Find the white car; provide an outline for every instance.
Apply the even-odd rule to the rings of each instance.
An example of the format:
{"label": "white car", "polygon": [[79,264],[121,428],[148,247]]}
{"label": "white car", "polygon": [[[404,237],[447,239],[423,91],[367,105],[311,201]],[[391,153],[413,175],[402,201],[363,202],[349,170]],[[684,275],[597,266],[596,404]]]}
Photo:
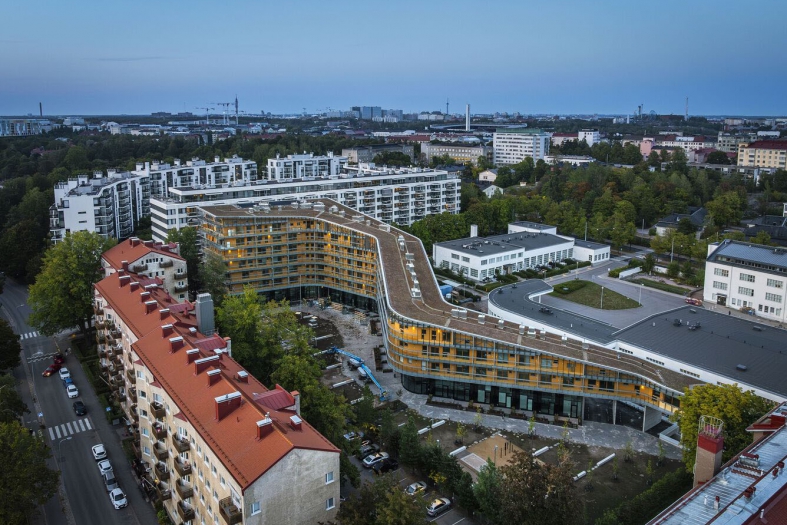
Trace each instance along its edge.
{"label": "white car", "polygon": [[105,459],[106,460],[99,461],[98,464],[97,464],[101,475],[112,472],[113,470],[110,461]]}
{"label": "white car", "polygon": [[70,372],[66,367],[64,367],[59,370],[59,375],[62,381],[63,380],[64,380],[71,377]]}
{"label": "white car", "polygon": [[110,499],[113,505],[116,510],[127,506],[128,504],[126,496],[124,492],[119,488],[114,488],[109,494]]}
{"label": "white car", "polygon": [[75,385],[71,384],[67,386],[67,390],[68,398],[75,398],[79,396],[79,392],[77,387]]}
{"label": "white car", "polygon": [[95,460],[99,460],[106,459],[106,452],[105,448],[103,444],[98,444],[92,447],[92,453]]}
{"label": "white car", "polygon": [[379,453],[372,454],[366,457],[363,461],[364,467],[368,468],[372,468],[376,464],[380,462],[389,457],[388,453],[382,452],[377,452]]}
{"label": "white car", "polygon": [[426,483],[421,481],[416,482],[411,484],[405,489],[405,493],[410,496],[414,496],[425,491],[427,487]]}

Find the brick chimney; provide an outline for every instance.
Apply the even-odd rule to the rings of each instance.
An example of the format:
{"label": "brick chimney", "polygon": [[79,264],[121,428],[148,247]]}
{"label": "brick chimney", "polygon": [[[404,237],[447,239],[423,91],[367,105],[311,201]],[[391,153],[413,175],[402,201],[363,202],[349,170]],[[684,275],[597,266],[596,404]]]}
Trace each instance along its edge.
{"label": "brick chimney", "polygon": [[221,369],[214,369],[207,372],[208,382],[209,387],[215,384],[221,380]]}
{"label": "brick chimney", "polygon": [[298,390],[290,392],[290,393],[293,397],[295,400],[295,406],[296,413],[299,417],[300,416],[301,412],[301,403],[300,394]]}
{"label": "brick chimney", "polygon": [[249,374],[245,371],[242,370],[237,373],[236,378],[238,382],[247,383],[248,383],[248,380]]}
{"label": "brick chimney", "polygon": [[119,285],[121,288],[129,284],[131,278],[127,275],[123,275],[119,277]]}
{"label": "brick chimney", "polygon": [[135,291],[139,288],[139,282],[135,281],[131,282],[130,283],[130,292],[134,292]]}
{"label": "brick chimney", "polygon": [[187,364],[190,364],[200,358],[200,353],[198,349],[191,349],[186,351],[187,360]]}
{"label": "brick chimney", "polygon": [[147,240],[143,241],[145,246],[148,247],[152,247],[154,246],[154,242],[151,240]]}
{"label": "brick chimney", "polygon": [[145,302],[149,299],[150,295],[150,292],[145,291],[140,293],[140,302]]}
{"label": "brick chimney", "polygon": [[195,375],[198,375],[209,367],[214,363],[218,365],[218,361],[220,360],[220,355],[214,355],[206,358],[198,359],[194,361],[195,367]]}
{"label": "brick chimney", "polygon": [[299,431],[302,430],[302,422],[301,418],[297,415],[292,415],[294,416],[290,416],[290,426],[294,429]]}
{"label": "brick chimney", "polygon": [[130,243],[132,247],[139,245],[140,241],[140,239],[136,237],[132,237],[129,239],[129,243]]}
{"label": "brick chimney", "polygon": [[214,398],[216,413],[216,419],[219,421],[231,414],[235,409],[241,406],[242,400],[241,392],[232,392],[232,393]]}
{"label": "brick chimney", "polygon": [[170,311],[168,308],[164,308],[159,310],[160,316],[160,320],[163,320],[169,317],[170,313]]}
{"label": "brick chimney", "polygon": [[268,413],[265,418],[261,420],[256,423],[257,429],[257,439],[262,439],[273,432],[273,422]]}
{"label": "brick chimney", "polygon": [[129,265],[128,261],[125,260],[121,262],[122,268],[125,272],[129,272]]}
{"label": "brick chimney", "polygon": [[161,326],[162,330],[162,336],[165,337],[173,333],[174,329],[173,325],[171,324],[166,324]]}
{"label": "brick chimney", "polygon": [[173,353],[184,346],[184,341],[182,336],[176,336],[178,337],[171,338],[169,339],[170,345],[170,351]]}
{"label": "brick chimney", "polygon": [[694,488],[705,483],[714,477],[718,472],[721,466],[724,441],[722,432],[723,428],[723,420],[714,417],[702,415],[700,419],[694,473]]}
{"label": "brick chimney", "polygon": [[156,309],[158,305],[157,301],[153,300],[150,300],[145,302],[146,315],[147,314],[148,314]]}

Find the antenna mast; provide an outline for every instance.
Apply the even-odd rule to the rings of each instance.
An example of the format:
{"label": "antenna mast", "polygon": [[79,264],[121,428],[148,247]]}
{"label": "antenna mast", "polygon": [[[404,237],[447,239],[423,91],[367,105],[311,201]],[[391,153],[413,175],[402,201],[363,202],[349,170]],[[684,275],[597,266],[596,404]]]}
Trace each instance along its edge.
{"label": "antenna mast", "polygon": [[688,110],[688,97],[686,97],[685,106],[685,119],[687,122],[689,117]]}
{"label": "antenna mast", "polygon": [[447,97],[446,102],[446,117],[449,113],[449,100]]}

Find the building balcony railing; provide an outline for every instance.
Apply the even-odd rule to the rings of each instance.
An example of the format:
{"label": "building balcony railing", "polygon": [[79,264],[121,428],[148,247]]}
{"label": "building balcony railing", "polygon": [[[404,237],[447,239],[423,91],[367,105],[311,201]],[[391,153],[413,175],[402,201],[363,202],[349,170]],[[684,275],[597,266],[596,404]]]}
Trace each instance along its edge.
{"label": "building balcony railing", "polygon": [[242,512],[232,501],[232,497],[226,497],[219,501],[219,510],[222,517],[228,525],[234,525],[242,522],[243,520]]}
{"label": "building balcony railing", "polygon": [[130,383],[135,384],[137,379],[136,377],[136,373],[134,369],[127,369],[126,374],[127,378]]}
{"label": "building balcony railing", "polygon": [[179,453],[188,452],[190,448],[190,442],[185,438],[180,438],[177,434],[173,433],[171,436],[171,441],[174,447]]}
{"label": "building balcony railing", "polygon": [[166,260],[159,263],[159,265],[160,268],[169,268],[173,266],[174,265],[174,261],[170,260]]}
{"label": "building balcony railing", "polygon": [[163,461],[168,458],[168,452],[167,448],[158,443],[153,446],[153,451],[156,458]]}
{"label": "building balcony railing", "polygon": [[[139,416],[137,406],[138,405],[134,404],[130,407],[129,411],[131,416],[135,421],[139,421]],[[130,390],[129,393],[133,400],[136,401],[136,392]]]}
{"label": "building balcony railing", "polygon": [[172,496],[172,493],[169,484],[163,481],[158,481],[160,482],[154,484],[158,499],[161,501],[169,500]]}
{"label": "building balcony railing", "polygon": [[137,392],[136,388],[130,388],[128,391],[128,395],[130,399],[132,399],[136,404],[137,400]]}
{"label": "building balcony railing", "polygon": [[185,502],[179,501],[177,504],[177,510],[178,514],[183,521],[190,521],[195,519],[195,513],[193,508]]}
{"label": "building balcony railing", "polygon": [[165,418],[166,412],[164,406],[160,403],[154,401],[150,405],[151,411],[156,419]]}
{"label": "building balcony railing", "polygon": [[167,465],[162,461],[160,461],[155,464],[154,469],[155,474],[157,479],[161,481],[167,481],[170,477],[170,471]]}
{"label": "building balcony railing", "polygon": [[175,469],[181,477],[182,476],[190,475],[192,471],[192,465],[186,461],[185,461],[178,457],[174,461]]}
{"label": "building balcony railing", "polygon": [[145,264],[136,264],[132,266],[132,271],[136,273],[147,271],[149,265]]}
{"label": "building balcony railing", "polygon": [[175,484],[175,488],[179,495],[183,499],[187,499],[192,497],[194,493],[193,488],[190,484],[182,480],[178,480]]}
{"label": "building balcony railing", "polygon": [[96,305],[93,306],[95,307],[93,307],[95,315],[104,315],[104,311],[103,308]]}
{"label": "building balcony railing", "polygon": [[174,288],[175,292],[179,293],[188,290],[188,285],[184,284],[185,285],[176,285]]}
{"label": "building balcony railing", "polygon": [[177,279],[184,279],[188,277],[188,274],[186,270],[184,268],[182,271],[178,272],[176,272],[174,276],[176,280]]}
{"label": "building balcony railing", "polygon": [[154,423],[152,426],[152,431],[156,438],[160,439],[164,439],[167,435],[167,428],[162,424]]}

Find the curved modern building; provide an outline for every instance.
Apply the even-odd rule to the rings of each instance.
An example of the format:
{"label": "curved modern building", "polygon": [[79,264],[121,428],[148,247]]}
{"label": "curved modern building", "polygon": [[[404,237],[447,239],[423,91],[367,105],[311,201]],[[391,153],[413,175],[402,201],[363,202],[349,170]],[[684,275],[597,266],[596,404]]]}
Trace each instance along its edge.
{"label": "curved modern building", "polygon": [[[720,348],[717,340],[697,327],[690,330],[691,316],[721,315],[686,309],[678,328],[676,315],[643,321],[643,326],[594,336],[591,325],[574,328],[569,315],[539,317],[528,298],[551,289],[540,281],[529,281],[525,287],[503,289],[490,295],[490,315],[460,308],[444,301],[420,239],[327,199],[308,202],[280,202],[250,207],[228,206],[204,206],[200,212],[203,249],[221,256],[229,268],[230,293],[240,293],[247,284],[270,299],[325,299],[377,312],[381,318],[390,365],[400,374],[403,387],[412,392],[515,409],[549,419],[583,420],[583,405],[588,398],[609,403],[614,411],[618,401],[636,405],[644,411],[643,430],[651,427],[679,408],[681,392],[692,385],[713,380],[733,382],[735,377],[711,373],[689,357],[695,351],[705,359],[700,341],[707,335],[712,346]],[[669,340],[668,335],[697,336],[691,344],[680,343],[682,355],[663,357],[648,340],[655,332],[657,339]],[[771,379],[758,393],[774,399],[784,398],[786,388]],[[782,331],[772,330],[775,339],[784,341]],[[728,357],[711,359],[724,364]],[[703,326],[712,322],[703,317]]]}

